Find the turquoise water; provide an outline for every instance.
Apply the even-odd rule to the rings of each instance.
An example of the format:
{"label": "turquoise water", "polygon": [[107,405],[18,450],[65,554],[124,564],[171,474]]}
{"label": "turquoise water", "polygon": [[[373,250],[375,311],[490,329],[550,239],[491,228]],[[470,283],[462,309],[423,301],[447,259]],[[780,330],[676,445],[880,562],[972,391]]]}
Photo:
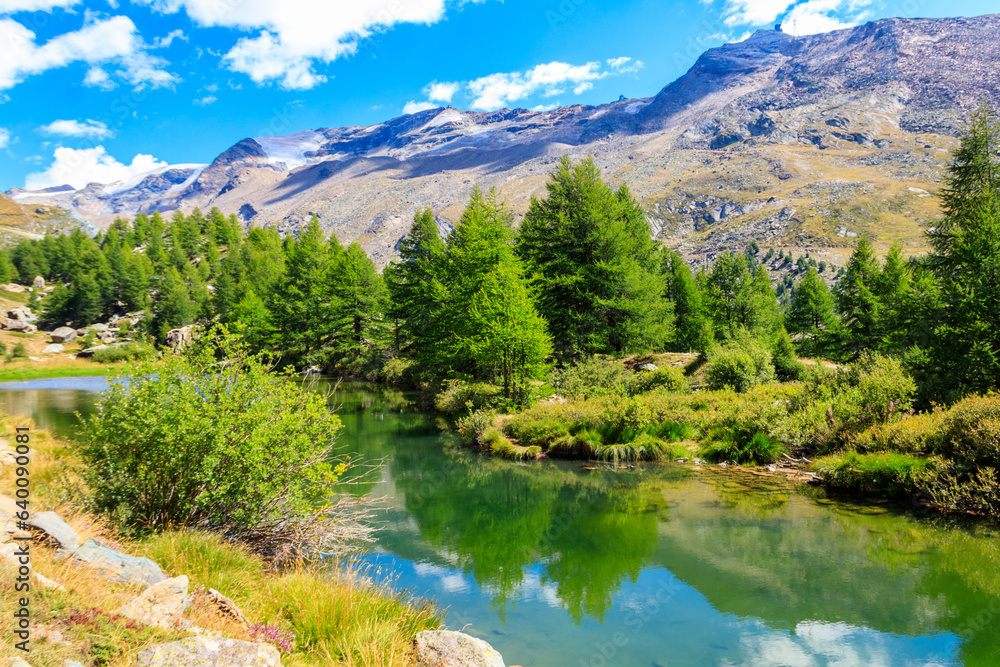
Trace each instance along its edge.
{"label": "turquoise water", "polygon": [[[759,665],[817,666],[882,665],[1000,665],[1000,541],[995,528],[916,517],[893,507],[832,501],[821,492],[738,471],[667,464],[628,469],[553,462],[518,464],[475,456],[439,430],[433,417],[414,411],[406,394],[363,385],[341,386],[333,401],[345,425],[341,446],[377,464],[374,476],[354,489],[379,501],[378,544],[362,560],[373,577],[392,580],[397,587],[435,600],[447,610],[447,625],[486,639],[504,654],[507,664],[538,667],[554,665],[648,667]],[[89,413],[104,379],[70,378],[0,384],[0,411],[33,416],[40,425],[72,436],[76,412]]]}

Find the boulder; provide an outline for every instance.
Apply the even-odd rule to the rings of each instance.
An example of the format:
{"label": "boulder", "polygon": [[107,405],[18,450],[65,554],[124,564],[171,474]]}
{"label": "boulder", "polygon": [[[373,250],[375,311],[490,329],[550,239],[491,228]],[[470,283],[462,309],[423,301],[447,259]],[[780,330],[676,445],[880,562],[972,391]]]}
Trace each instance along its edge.
{"label": "boulder", "polygon": [[6,664],[6,667],[31,667],[30,663],[29,663],[18,657],[12,657],[14,658],[9,658]]}
{"label": "boulder", "polygon": [[30,516],[26,523],[38,532],[42,533],[50,543],[63,550],[72,551],[78,548],[78,537],[74,530],[55,513],[50,511],[44,511]]}
{"label": "boulder", "polygon": [[109,331],[106,331],[100,335],[100,339],[103,344],[108,345],[115,343],[115,337],[113,333]]}
{"label": "boulder", "polygon": [[5,285],[0,286],[0,289],[4,289],[2,290],[15,293],[24,293],[28,290],[25,287],[14,283],[10,283]]}
{"label": "boulder", "polygon": [[652,363],[648,363],[641,366],[640,367],[641,370],[650,372],[657,371],[658,367]]}
{"label": "boulder", "polygon": [[2,328],[6,330],[25,333],[29,334],[33,334],[37,332],[37,326],[24,321],[16,320],[7,318],[9,319],[4,319]]}
{"label": "boulder", "polygon": [[84,327],[76,330],[77,335],[78,337],[82,337],[86,336],[89,331],[89,327]]}
{"label": "boulder", "polygon": [[56,329],[50,333],[50,338],[52,343],[61,344],[71,342],[77,338],[77,334],[76,330],[64,326]]}
{"label": "boulder", "polygon": [[243,625],[250,625],[245,615],[235,602],[218,591],[214,589],[208,589],[206,596],[207,600],[217,608],[223,614],[229,616],[238,622]]}
{"label": "boulder", "polygon": [[502,656],[486,642],[460,632],[441,630],[437,631],[423,631],[417,634],[415,645],[418,664],[425,667],[505,667]]}
{"label": "boulder", "polygon": [[182,615],[189,605],[188,590],[188,579],[185,575],[176,578],[165,580],[150,587],[141,594],[127,603],[120,611],[121,615],[146,625],[168,629],[175,628]]}
{"label": "boulder", "polygon": [[92,357],[97,350],[106,349],[110,346],[102,344],[89,348],[85,349],[77,353],[76,357],[85,358]]}
{"label": "boulder", "polygon": [[42,350],[43,354],[57,354],[62,353],[65,349],[63,345],[59,344],[51,344]]}
{"label": "boulder", "polygon": [[108,330],[108,326],[106,324],[99,323],[95,324],[91,324],[89,327],[90,330],[93,330],[98,333],[103,333]]}
{"label": "boulder", "polygon": [[182,665],[188,667],[281,667],[280,656],[276,648],[268,644],[247,642],[231,639],[213,638],[197,636],[170,643],[153,646],[141,651],[138,656],[137,667],[173,667]]}
{"label": "boulder", "polygon": [[27,321],[37,319],[26,305],[7,310],[7,318],[20,321]]}
{"label": "boulder", "polygon": [[46,283],[43,277],[39,276],[36,276],[33,281],[32,286],[33,290],[44,290],[46,286]]}
{"label": "boulder", "polygon": [[182,350],[193,341],[194,325],[190,325],[178,329],[170,330],[166,336],[166,345],[176,351]]}
{"label": "boulder", "polygon": [[128,583],[152,585],[168,580],[157,564],[148,558],[130,556],[109,547],[91,537],[74,551],[68,554],[69,558],[75,563],[88,565],[94,568],[102,575],[114,581]]}

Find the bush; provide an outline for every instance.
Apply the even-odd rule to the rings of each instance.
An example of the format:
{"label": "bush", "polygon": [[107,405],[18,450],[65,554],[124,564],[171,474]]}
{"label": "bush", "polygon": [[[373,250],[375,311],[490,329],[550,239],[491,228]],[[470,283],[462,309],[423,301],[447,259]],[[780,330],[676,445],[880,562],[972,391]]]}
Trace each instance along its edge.
{"label": "bush", "polygon": [[518,415],[505,425],[505,430],[524,445],[533,446],[547,447],[553,442],[564,436],[569,435],[569,426],[561,420],[549,418],[532,418],[528,417],[522,418]]}
{"label": "bush", "polygon": [[595,452],[602,446],[601,437],[598,433],[586,430],[574,435],[566,435],[553,442],[549,447],[547,452],[550,457],[565,459],[592,459],[596,457]]}
{"label": "bush", "polygon": [[1000,396],[996,395],[987,396],[970,396],[957,403],[943,415],[941,436],[937,444],[937,452],[966,465],[1000,468]]}
{"label": "bush", "polygon": [[150,358],[155,355],[155,350],[149,345],[138,343],[122,343],[114,345],[94,351],[93,356],[94,361],[101,363],[113,363]]}
{"label": "bush", "polygon": [[881,355],[866,355],[839,373],[833,379],[833,395],[832,415],[834,420],[851,430],[865,429],[872,424],[892,422],[911,412],[912,401],[916,388],[914,380],[904,369],[899,359]]}
{"label": "bush", "polygon": [[14,359],[21,359],[28,358],[28,352],[26,347],[23,342],[17,342],[10,353],[10,357]]}
{"label": "bush", "polygon": [[457,423],[457,430],[468,442],[476,444],[484,444],[483,436],[487,430],[491,427],[495,418],[495,412],[488,410],[477,410],[462,418]]}
{"label": "bush", "polygon": [[770,436],[764,433],[745,431],[729,431],[716,434],[717,439],[702,450],[702,456],[709,461],[718,462],[730,462],[742,465],[764,465],[776,462],[784,451],[783,446]]}
{"label": "bush", "polygon": [[412,386],[416,386],[416,374],[418,370],[417,364],[411,359],[405,359],[397,357],[392,357],[387,360],[383,364],[379,374],[379,379],[386,383],[399,385]]}
{"label": "bush", "polygon": [[927,477],[934,469],[934,463],[928,459],[895,452],[885,452],[862,454],[851,451],[835,455],[818,460],[814,467],[830,487],[847,491],[890,498],[901,497],[916,493]]}
{"label": "bush", "polygon": [[627,372],[623,364],[609,361],[596,357],[589,357],[565,368],[553,370],[549,381],[561,396],[576,400],[585,400],[592,397],[621,394],[625,393],[625,386],[627,378]]}
{"label": "bush", "polygon": [[758,341],[743,336],[731,345],[713,354],[709,361],[706,377],[710,388],[716,390],[729,387],[738,392],[742,393],[757,385],[773,381],[775,377],[775,371],[770,352]]}
{"label": "bush", "polygon": [[347,467],[330,459],[331,450],[341,426],[339,418],[328,410],[325,396],[300,388],[293,374],[271,374],[263,361],[221,328],[203,337],[186,355],[169,355],[162,364],[140,361],[112,374],[109,390],[103,393],[95,413],[83,421],[80,449],[85,466],[83,475],[92,493],[92,506],[120,525],[136,530],[159,529],[170,526],[194,526],[212,529],[247,542],[262,553],[278,559],[278,549],[298,549],[302,544],[291,544],[304,528],[321,524],[320,509],[333,500],[338,477]]}
{"label": "bush", "polygon": [[781,328],[774,342],[772,356],[772,361],[775,371],[778,380],[783,382],[800,380],[805,367],[798,360],[794,346],[786,330]]}
{"label": "bush", "polygon": [[849,444],[858,452],[891,451],[913,453],[938,451],[942,432],[942,412],[934,412],[905,417],[897,422],[875,425],[849,439]]}
{"label": "bush", "polygon": [[452,417],[485,409],[497,409],[503,402],[502,389],[494,385],[483,383],[470,383],[458,380],[446,381],[443,389],[435,398],[435,407],[439,412]]}
{"label": "bush", "polygon": [[642,372],[628,379],[626,386],[628,394],[632,396],[649,392],[657,389],[672,393],[688,393],[690,389],[687,379],[681,370],[673,368],[666,368],[653,371]]}
{"label": "bush", "polygon": [[602,445],[595,448],[593,454],[593,458],[614,463],[627,463],[645,461],[659,461],[675,455],[674,450],[661,440],[649,434],[641,434],[630,442]]}

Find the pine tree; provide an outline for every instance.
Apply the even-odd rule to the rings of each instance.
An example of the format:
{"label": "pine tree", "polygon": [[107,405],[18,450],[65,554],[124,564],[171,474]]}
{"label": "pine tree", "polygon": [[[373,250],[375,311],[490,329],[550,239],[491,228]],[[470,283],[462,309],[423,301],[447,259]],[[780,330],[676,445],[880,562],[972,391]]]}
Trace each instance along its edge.
{"label": "pine tree", "polygon": [[272,298],[272,311],[282,354],[292,361],[303,361],[308,356],[324,347],[330,335],[331,304],[327,286],[327,279],[330,266],[330,248],[324,241],[324,236],[317,219],[313,217],[295,241],[287,240],[286,271]]}
{"label": "pine tree", "polygon": [[274,335],[275,331],[271,321],[270,312],[265,304],[252,289],[249,289],[240,301],[232,308],[229,319],[232,332],[242,337],[254,352],[266,351]]}
{"label": "pine tree", "polygon": [[163,340],[168,332],[172,329],[185,326],[194,322],[199,307],[192,299],[177,269],[171,266],[166,269],[162,278],[153,310],[152,330],[159,340]]}
{"label": "pine tree", "polygon": [[1000,386],[1000,157],[1000,123],[994,111],[985,104],[974,114],[950,165],[943,201],[944,217],[929,236],[933,251],[927,261],[941,284],[941,320],[933,334],[929,358],[930,368],[924,370],[932,379],[928,393],[939,400],[951,401],[971,392],[985,393]]}
{"label": "pine tree", "polygon": [[675,323],[675,334],[670,348],[681,352],[705,351],[710,347],[714,336],[705,310],[703,298],[699,286],[690,269],[680,254],[672,250],[665,250],[662,255],[661,266],[665,284],[664,297],[672,306]]}
{"label": "pine tree", "polygon": [[410,354],[418,360],[425,362],[433,356],[437,333],[435,314],[442,302],[444,287],[439,278],[445,257],[445,244],[440,238],[434,217],[430,209],[425,209],[416,215],[409,233],[400,243],[400,260],[389,265],[384,272],[386,282],[391,298],[390,316],[396,323],[396,351]]}
{"label": "pine tree", "polygon": [[780,318],[777,308],[777,298],[771,285],[769,276],[761,264],[751,271],[745,257],[727,251],[717,257],[710,270],[702,275],[703,288],[708,313],[715,328],[715,337],[721,341],[735,338],[740,331],[746,331],[753,337],[767,340],[773,335],[780,324]]}
{"label": "pine tree", "polygon": [[879,328],[882,306],[877,294],[881,271],[880,266],[869,241],[865,238],[860,238],[845,270],[845,275],[839,284],[837,294],[837,308],[841,317],[842,329],[841,350],[844,357],[851,360],[858,358],[862,352],[877,350],[880,343],[880,332]]}
{"label": "pine tree", "polygon": [[354,242],[345,250],[341,249],[331,262],[328,288],[332,304],[331,332],[335,340],[334,345],[337,352],[358,355],[373,342],[381,342],[385,335],[385,316],[387,293],[384,282],[374,263],[360,246]]}
{"label": "pine tree", "polygon": [[658,256],[642,209],[623,184],[616,192],[603,182],[600,171],[590,157],[575,165],[565,156],[549,179],[546,199],[532,199],[520,231],[519,251],[532,272],[539,275],[539,309],[548,322],[559,354],[565,358],[585,353],[649,350],[661,347],[672,335],[672,322],[667,303],[662,297],[662,282],[658,277]]}
{"label": "pine tree", "polygon": [[527,401],[528,381],[542,377],[545,369],[545,360],[552,350],[551,340],[547,333],[545,320],[539,315],[519,259],[512,255],[504,255],[496,266],[482,281],[480,287],[469,304],[466,332],[461,341],[475,360],[479,376],[499,379],[506,399],[523,406]]}
{"label": "pine tree", "polygon": [[910,295],[912,276],[911,268],[905,257],[901,245],[895,244],[890,250],[881,269],[874,291],[881,306],[879,314],[878,331],[879,345],[876,351],[892,354],[902,354],[912,343],[912,339],[906,325],[911,300]]}
{"label": "pine tree", "polygon": [[804,354],[825,354],[825,348],[830,343],[828,339],[831,332],[836,330],[837,320],[834,308],[834,299],[826,283],[822,279],[816,269],[809,269],[793,292],[791,303],[786,319],[788,330],[793,333],[804,334],[799,347]]}

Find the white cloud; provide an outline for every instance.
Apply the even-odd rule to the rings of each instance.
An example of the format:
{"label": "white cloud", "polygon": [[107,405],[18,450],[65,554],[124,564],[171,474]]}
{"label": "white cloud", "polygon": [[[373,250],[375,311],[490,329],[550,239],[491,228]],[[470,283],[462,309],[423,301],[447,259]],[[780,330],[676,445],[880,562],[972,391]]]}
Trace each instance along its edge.
{"label": "white cloud", "polygon": [[[84,25],[80,30],[60,35],[43,44],[36,43],[34,32],[10,18],[0,18],[0,42],[6,46],[4,56],[0,61],[0,90],[10,88],[32,75],[63,67],[74,62],[84,62],[88,64],[115,63],[119,65],[121,76],[134,85],[157,87],[172,85],[177,77],[162,69],[166,62],[145,53],[146,45],[138,34],[135,24],[126,16],[117,16],[102,20],[88,16]],[[84,83],[103,87],[110,83],[106,75],[103,79],[91,69]]]}
{"label": "white cloud", "polygon": [[202,26],[221,26],[257,34],[241,38],[223,58],[230,68],[246,74],[258,84],[274,81],[286,89],[307,89],[324,82],[327,78],[313,70],[315,63],[326,63],[355,52],[361,40],[399,24],[432,24],[444,18],[448,3],[457,4],[463,0],[359,0],[320,3],[308,0],[135,0],[167,14],[184,10],[194,22]]}
{"label": "white cloud", "polygon": [[172,44],[174,40],[188,41],[187,35],[180,29],[175,29],[162,38],[155,38],[153,47],[158,48],[167,48]]}
{"label": "white cloud", "polygon": [[49,11],[58,7],[70,7],[76,5],[81,0],[0,0],[0,14],[11,14],[19,12]]}
{"label": "white cloud", "polygon": [[571,84],[578,87],[584,83],[605,77],[609,73],[600,71],[600,63],[596,62],[575,66],[560,62],[552,62],[539,65],[526,72],[496,73],[470,81],[467,85],[470,93],[474,98],[470,106],[475,109],[490,110],[504,107],[539,92],[550,95],[558,94],[564,84]]}
{"label": "white cloud", "polygon": [[407,115],[430,109],[436,108],[440,105],[430,102],[419,102],[411,100],[404,105],[403,111],[404,115]]}
{"label": "white cloud", "polygon": [[545,112],[550,111],[558,107],[558,102],[555,103],[550,105],[538,105],[531,108],[532,111],[537,112]]}
{"label": "white cloud", "polygon": [[103,122],[87,119],[82,122],[77,120],[57,120],[38,129],[45,134],[72,137],[85,137],[97,139],[110,138],[114,133]]}
{"label": "white cloud", "polygon": [[593,82],[587,81],[579,84],[573,90],[574,94],[579,95],[583,93],[593,89]]}
{"label": "white cloud", "polygon": [[217,101],[217,97],[211,95],[194,100],[194,104],[201,106],[206,106],[212,104]]}
{"label": "white cloud", "polygon": [[756,26],[772,23],[790,7],[794,4],[794,0],[727,0],[723,11],[724,21],[727,26],[731,27],[739,25],[752,25]]}
{"label": "white cloud", "polygon": [[427,95],[428,99],[432,101],[450,104],[454,95],[461,89],[461,83],[455,82],[439,82],[435,81],[430,83],[425,87],[423,92]]}
{"label": "white cloud", "polygon": [[92,182],[107,183],[123,180],[160,168],[167,167],[167,163],[157,160],[153,156],[141,154],[135,156],[129,165],[122,164],[106,152],[102,145],[93,148],[77,149],[62,147],[56,148],[53,155],[54,161],[45,171],[28,174],[25,189],[35,190],[67,184],[78,189]]}
{"label": "white cloud", "polygon": [[629,57],[620,57],[607,60],[607,63],[612,70],[616,73],[622,74],[627,73],[633,73],[638,71],[644,67],[645,63],[639,60],[633,61],[633,59]]}
{"label": "white cloud", "polygon": [[105,91],[111,90],[118,86],[113,82],[107,72],[102,67],[91,67],[87,72],[84,78],[84,84],[93,87],[97,87]]}
{"label": "white cloud", "polygon": [[784,18],[783,29],[787,32],[792,32],[796,35],[806,35],[832,31],[851,27],[865,20],[868,15],[863,9],[872,3],[872,0],[810,0],[794,7]]}
{"label": "white cloud", "polygon": [[0,149],[6,148],[10,143],[11,136],[9,130],[4,128],[0,128]]}

